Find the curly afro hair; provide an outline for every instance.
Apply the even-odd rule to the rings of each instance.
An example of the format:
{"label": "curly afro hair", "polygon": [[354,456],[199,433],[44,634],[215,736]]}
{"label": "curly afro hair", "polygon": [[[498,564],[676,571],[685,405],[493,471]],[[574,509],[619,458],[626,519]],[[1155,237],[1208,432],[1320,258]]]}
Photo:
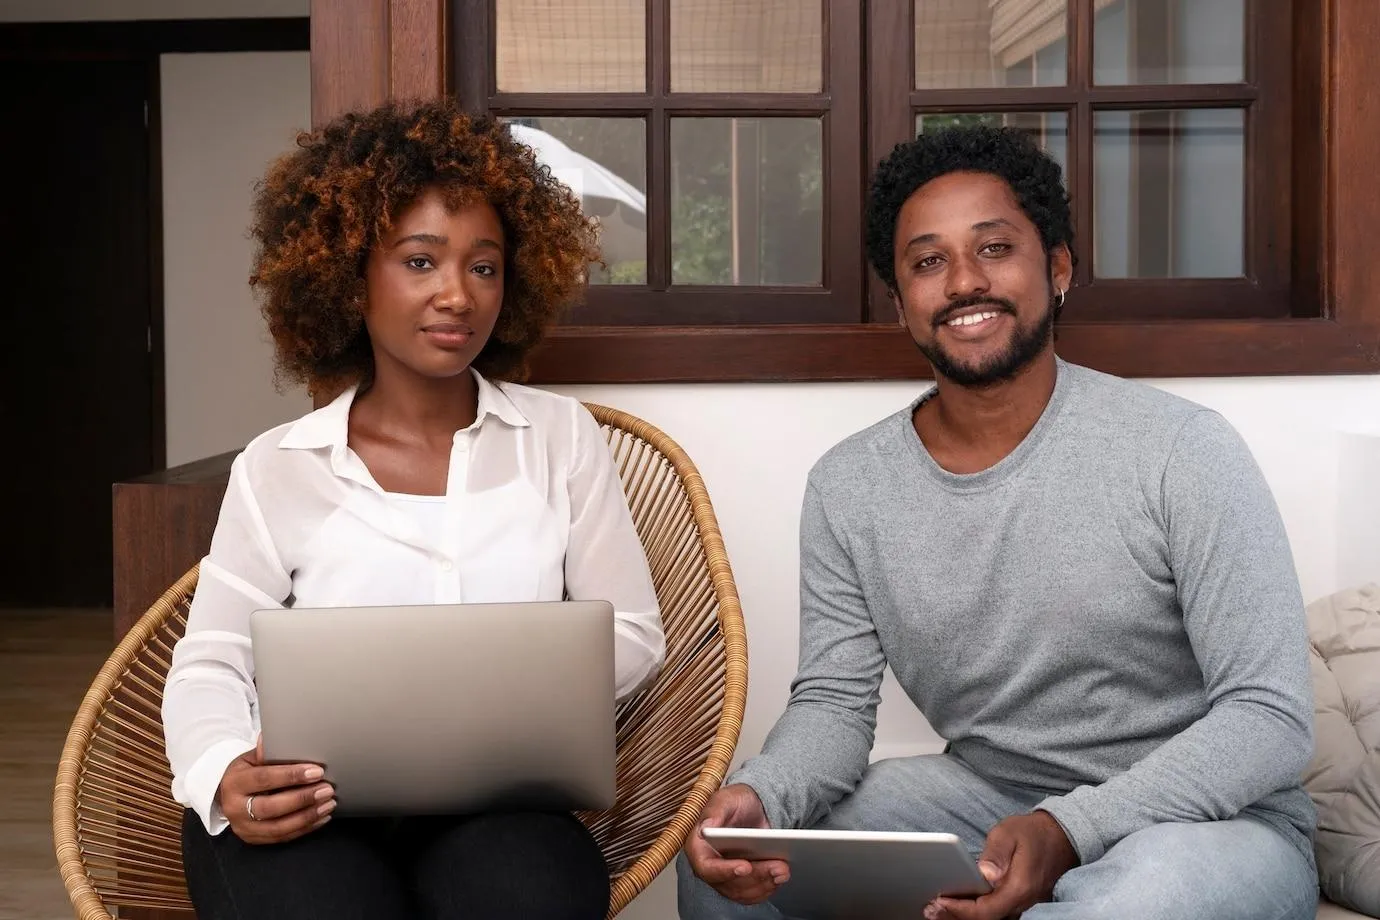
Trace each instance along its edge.
{"label": "curly afro hair", "polygon": [[527,357],[562,310],[576,303],[585,290],[588,266],[599,259],[595,224],[581,213],[580,202],[501,122],[464,113],[451,97],[417,104],[388,103],[371,111],[344,115],[320,130],[299,134],[297,148],[272,164],[256,191],[251,232],[257,247],[250,283],[257,290],[275,344],[279,374],[317,391],[370,379],[374,357],[363,319],[366,259],[401,212],[431,188],[439,188],[453,207],[478,198],[489,201],[499,216],[506,236],[504,300],[493,334],[473,364],[476,370],[495,379],[522,380],[527,374]]}
{"label": "curly afro hair", "polygon": [[1039,147],[1027,132],[1013,127],[972,126],[951,128],[921,136],[898,145],[878,166],[872,179],[866,211],[866,245],[869,263],[891,292],[897,287],[894,259],[895,231],[901,207],[917,189],[934,179],[953,172],[967,171],[993,174],[1009,184],[1021,209],[1037,228],[1047,254],[1062,242],[1073,255],[1073,234],[1069,200],[1059,164]]}

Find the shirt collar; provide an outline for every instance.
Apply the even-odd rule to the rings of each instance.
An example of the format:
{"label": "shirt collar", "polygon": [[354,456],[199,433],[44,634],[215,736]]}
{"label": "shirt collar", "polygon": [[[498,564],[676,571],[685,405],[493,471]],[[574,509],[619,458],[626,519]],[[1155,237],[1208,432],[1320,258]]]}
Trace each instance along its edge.
{"label": "shirt collar", "polygon": [[[290,449],[342,448],[347,445],[349,412],[358,390],[358,385],[352,385],[328,404],[304,416],[291,426],[279,443],[279,448]],[[490,382],[475,370],[471,369],[478,388],[478,408],[475,427],[479,427],[488,416],[493,416],[512,428],[530,427],[530,423],[502,386]]]}

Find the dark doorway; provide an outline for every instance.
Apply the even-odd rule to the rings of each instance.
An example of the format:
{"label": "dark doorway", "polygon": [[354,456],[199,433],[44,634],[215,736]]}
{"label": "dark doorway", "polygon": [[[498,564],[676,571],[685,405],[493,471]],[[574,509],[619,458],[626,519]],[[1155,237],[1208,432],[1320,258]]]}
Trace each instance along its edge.
{"label": "dark doorway", "polygon": [[5,180],[0,206],[0,279],[6,320],[0,362],[0,522],[6,527],[0,559],[0,607],[110,606],[112,599],[111,495],[114,483],[160,469],[165,459],[159,78],[160,54],[308,50],[309,20],[296,18],[0,24],[0,168]]}
{"label": "dark doorway", "polygon": [[5,359],[0,365],[0,492],[8,549],[0,555],[0,606],[108,606],[111,601],[111,487],[114,482],[154,470],[161,454],[162,424],[155,424],[155,371],[151,344],[150,147],[146,124],[153,73],[143,60],[0,60],[0,119],[7,141],[0,145],[0,174],[6,177],[4,203],[0,207],[0,271],[5,293]]}

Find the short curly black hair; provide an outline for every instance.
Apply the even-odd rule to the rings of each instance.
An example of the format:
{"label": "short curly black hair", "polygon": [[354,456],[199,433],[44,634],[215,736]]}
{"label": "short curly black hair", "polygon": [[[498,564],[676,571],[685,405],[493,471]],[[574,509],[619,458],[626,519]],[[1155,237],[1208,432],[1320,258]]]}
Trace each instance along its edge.
{"label": "short curly black hair", "polygon": [[582,214],[579,199],[497,120],[466,114],[451,97],[418,103],[389,102],[371,111],[343,115],[320,130],[299,135],[297,148],[272,164],[257,189],[250,234],[258,245],[250,281],[262,298],[261,308],[275,343],[279,373],[316,391],[368,380],[373,370],[372,347],[363,320],[366,259],[402,211],[432,187],[440,190],[452,208],[482,198],[497,211],[506,237],[504,299],[493,333],[474,363],[475,369],[494,379],[523,379],[528,356],[563,309],[575,303],[585,291],[589,264],[599,260],[595,224]]}
{"label": "short curly black hair", "polygon": [[1047,255],[1062,242],[1073,256],[1073,234],[1070,204],[1059,164],[1036,144],[1028,132],[1017,128],[976,125],[943,129],[897,145],[877,167],[871,183],[866,211],[866,247],[870,265],[892,293],[897,289],[894,255],[896,225],[903,205],[917,189],[934,179],[953,172],[977,172],[995,175],[1009,184],[1021,209],[1036,227]]}

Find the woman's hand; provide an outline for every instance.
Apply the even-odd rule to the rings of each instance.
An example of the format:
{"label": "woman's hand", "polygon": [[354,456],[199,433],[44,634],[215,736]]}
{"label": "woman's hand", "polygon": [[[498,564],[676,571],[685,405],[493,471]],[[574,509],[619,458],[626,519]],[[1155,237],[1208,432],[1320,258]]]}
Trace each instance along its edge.
{"label": "woman's hand", "polygon": [[256,749],[237,758],[227,768],[218,790],[217,798],[232,830],[239,839],[249,844],[270,844],[290,841],[317,829],[329,821],[336,804],[333,786],[320,781],[324,775],[323,768],[314,764],[264,765],[261,738]]}

